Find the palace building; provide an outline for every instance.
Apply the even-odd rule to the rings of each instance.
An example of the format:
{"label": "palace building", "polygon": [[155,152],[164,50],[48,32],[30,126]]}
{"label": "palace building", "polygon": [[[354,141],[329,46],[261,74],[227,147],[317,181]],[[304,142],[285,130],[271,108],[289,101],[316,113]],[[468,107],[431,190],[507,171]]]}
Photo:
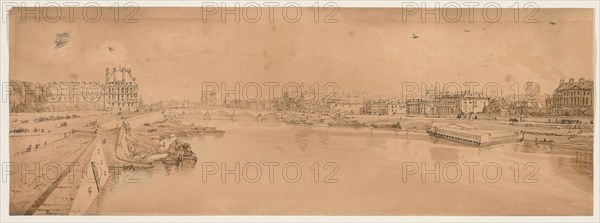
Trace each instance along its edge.
{"label": "palace building", "polygon": [[137,111],[140,105],[139,102],[138,93],[139,87],[131,73],[131,68],[122,68],[118,70],[114,67],[111,72],[108,67],[106,69],[104,91],[104,110],[121,111]]}
{"label": "palace building", "polygon": [[552,115],[574,115],[593,116],[593,81],[580,78],[577,82],[573,77],[567,82],[562,78],[559,85],[555,90],[552,96],[546,98],[546,105],[548,109],[548,113]]}

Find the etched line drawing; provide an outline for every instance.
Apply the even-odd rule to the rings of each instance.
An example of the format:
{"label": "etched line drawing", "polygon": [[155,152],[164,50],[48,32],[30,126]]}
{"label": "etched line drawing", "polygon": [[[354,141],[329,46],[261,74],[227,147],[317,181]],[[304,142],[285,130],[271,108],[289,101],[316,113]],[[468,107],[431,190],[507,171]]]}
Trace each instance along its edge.
{"label": "etched line drawing", "polygon": [[31,18],[26,9],[14,10],[9,16],[9,82],[2,85],[10,111],[9,148],[10,162],[2,164],[2,182],[10,181],[9,215],[98,215],[102,216],[183,215],[324,215],[347,216],[588,216],[593,214],[594,138],[594,81],[594,10],[582,8],[532,8],[523,4],[516,8],[402,8],[340,8],[332,4],[320,4],[310,8],[291,5],[270,8],[259,4],[227,8],[214,3],[199,7],[76,8],[71,19]]}

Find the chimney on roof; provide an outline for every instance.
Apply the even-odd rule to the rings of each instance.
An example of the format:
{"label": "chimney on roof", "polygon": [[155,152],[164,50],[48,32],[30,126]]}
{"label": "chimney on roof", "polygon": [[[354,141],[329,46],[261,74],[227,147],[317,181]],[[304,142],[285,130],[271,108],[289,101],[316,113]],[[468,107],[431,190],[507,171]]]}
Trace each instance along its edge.
{"label": "chimney on roof", "polygon": [[563,85],[565,82],[565,80],[563,79],[560,80],[560,85]]}
{"label": "chimney on roof", "polygon": [[570,78],[569,81],[569,83],[573,83],[574,82],[574,78]]}
{"label": "chimney on roof", "polygon": [[579,82],[585,82],[585,78],[581,77],[580,76]]}

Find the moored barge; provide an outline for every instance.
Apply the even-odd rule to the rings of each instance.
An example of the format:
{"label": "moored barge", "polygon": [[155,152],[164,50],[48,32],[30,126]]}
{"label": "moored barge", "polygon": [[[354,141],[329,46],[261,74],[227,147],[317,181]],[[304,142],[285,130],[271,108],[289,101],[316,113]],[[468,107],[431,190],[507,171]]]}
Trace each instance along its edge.
{"label": "moored barge", "polygon": [[518,142],[523,141],[523,132],[499,131],[481,130],[477,129],[472,126],[464,124],[442,124],[440,125],[433,125],[427,128],[427,133],[431,136],[456,142],[463,144],[478,146],[487,146],[499,144]]}

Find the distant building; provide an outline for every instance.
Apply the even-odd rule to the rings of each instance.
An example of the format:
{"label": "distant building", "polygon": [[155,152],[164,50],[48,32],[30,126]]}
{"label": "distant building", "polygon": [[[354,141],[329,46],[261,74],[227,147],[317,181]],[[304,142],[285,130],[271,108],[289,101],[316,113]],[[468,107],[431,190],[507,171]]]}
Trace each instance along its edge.
{"label": "distant building", "polygon": [[400,112],[400,103],[396,100],[368,100],[364,102],[363,110],[362,114],[377,115],[390,115],[399,114]]}
{"label": "distant building", "polygon": [[447,115],[470,114],[474,114],[483,112],[485,107],[489,104],[490,99],[480,94],[472,94],[468,92],[462,92],[464,93],[452,94],[444,93],[438,94],[431,98],[421,99],[409,99],[406,103],[406,112],[410,115]]}
{"label": "distant building", "polygon": [[387,102],[387,114],[390,115],[400,114],[401,109],[400,102],[396,100],[391,100]]}
{"label": "distant building", "polygon": [[435,101],[420,99],[408,99],[406,102],[406,114],[409,115],[434,115],[436,112]]}
{"label": "distant building", "polygon": [[[137,111],[139,108],[139,103],[138,92],[139,88],[136,82],[131,73],[131,69],[125,68],[121,68],[119,71],[115,68],[112,69],[112,73],[107,67],[105,76],[104,95],[104,110],[123,111]],[[117,79],[118,72],[120,72],[120,79]]]}
{"label": "distant building", "polygon": [[593,81],[580,78],[577,82],[573,77],[567,82],[562,78],[559,85],[555,90],[551,97],[546,98],[546,104],[549,114],[554,115],[578,115],[593,116]]}
{"label": "distant building", "polygon": [[474,114],[483,112],[484,108],[489,104],[489,98],[483,96],[479,94],[470,94],[468,93],[463,95],[460,98],[460,107],[461,113],[466,114]]}
{"label": "distant building", "polygon": [[8,86],[9,98],[9,112],[38,112],[42,111],[41,105],[44,101],[43,97],[45,88],[38,83],[31,82],[17,81],[10,81]]}
{"label": "distant building", "polygon": [[405,103],[406,107],[406,115],[434,115],[437,113],[436,109],[436,105],[437,89],[426,89],[425,94],[421,97],[407,99]]}
{"label": "distant building", "polygon": [[52,112],[82,110],[98,110],[102,108],[102,85],[96,82],[51,82],[43,84],[25,81],[10,81],[9,87],[10,93],[10,112]]}
{"label": "distant building", "polygon": [[123,68],[119,70],[113,68],[111,72],[108,68],[106,70],[105,83],[95,82],[79,82],[75,81],[67,82],[50,82],[45,84],[23,81],[11,80],[9,85],[10,95],[10,112],[80,111],[81,110],[102,110],[125,111],[138,111],[141,104],[141,100],[138,96],[139,87],[135,80],[131,74],[131,69]]}
{"label": "distant building", "polygon": [[361,114],[363,110],[363,103],[361,100],[353,99],[339,99],[332,103],[333,104],[332,109],[332,113],[339,113],[355,115]]}
{"label": "distant building", "polygon": [[383,100],[366,100],[364,104],[362,113],[364,114],[371,115],[383,115],[387,114],[387,106]]}
{"label": "distant building", "polygon": [[442,115],[456,115],[460,113],[460,103],[461,95],[457,94],[442,94],[437,97],[436,98],[436,110],[437,114]]}

